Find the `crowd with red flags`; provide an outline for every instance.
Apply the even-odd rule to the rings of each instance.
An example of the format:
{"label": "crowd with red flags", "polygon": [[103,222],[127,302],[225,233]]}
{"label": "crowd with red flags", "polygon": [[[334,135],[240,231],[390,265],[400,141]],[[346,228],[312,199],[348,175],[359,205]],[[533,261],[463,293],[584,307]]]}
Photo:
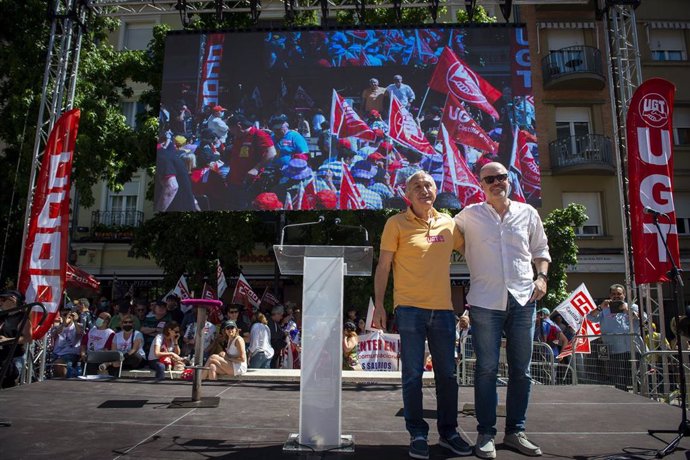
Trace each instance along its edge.
{"label": "crowd with red flags", "polygon": [[[439,207],[457,209],[483,199],[477,184],[478,170],[487,162],[500,161],[510,170],[512,198],[539,206],[541,199],[539,156],[535,134],[534,102],[528,79],[514,75],[511,65],[486,64],[467,46],[467,29],[433,29],[266,33],[260,46],[271,54],[270,65],[276,98],[275,110],[269,109],[269,91],[262,83],[263,76],[252,83],[253,91],[237,101],[218,99],[194,110],[186,105],[191,123],[175,123],[175,111],[161,112],[162,133],[158,151],[160,169],[169,175],[157,178],[157,196],[166,196],[166,182],[173,174],[180,185],[177,194],[188,193],[185,210],[280,210],[405,208],[405,181],[416,170],[426,170],[435,180],[441,194]],[[513,50],[516,32],[502,32],[507,40],[496,40],[493,46]],[[219,54],[215,77],[224,82],[224,70],[232,58]],[[157,199],[157,210],[179,210],[179,199],[169,203]],[[380,84],[378,77],[391,73],[393,84]],[[294,70],[298,61],[306,68],[303,74]],[[352,75],[360,75],[362,86],[351,80]],[[354,72],[339,74],[344,67],[356,68]],[[218,47],[219,39],[201,41]],[[305,79],[310,65],[316,73]],[[178,177],[185,168],[190,179]],[[293,51],[286,53],[288,43],[294,43]]]}

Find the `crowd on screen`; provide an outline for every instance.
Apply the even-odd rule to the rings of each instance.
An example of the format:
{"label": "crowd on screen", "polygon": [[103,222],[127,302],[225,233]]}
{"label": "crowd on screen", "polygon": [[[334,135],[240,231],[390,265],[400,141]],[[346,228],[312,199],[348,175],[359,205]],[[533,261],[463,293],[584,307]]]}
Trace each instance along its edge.
{"label": "crowd on screen", "polygon": [[[413,113],[419,106],[418,90],[406,84],[402,75],[394,75],[390,84],[380,84],[378,78],[371,77],[360,92],[346,99],[377,136],[371,142],[353,137],[339,138],[331,133],[328,118],[330,107],[292,108],[266,116],[257,116],[242,107],[227,108],[219,104],[208,105],[195,114],[183,100],[178,100],[174,110],[162,105],[160,113],[161,133],[157,150],[156,211],[220,210],[340,209],[343,164],[347,165],[366,209],[405,208],[404,191],[406,178],[422,168],[433,176],[440,190],[443,177],[443,159],[437,139],[443,107],[429,106],[416,119],[431,145],[436,145],[436,154],[425,154],[393,141],[388,135],[387,110],[391,93]],[[466,146],[461,146],[468,165],[476,171],[485,163],[498,159],[495,155]],[[460,204],[455,196],[449,193],[440,193],[438,207],[460,209]],[[487,132],[496,142],[501,140],[502,132],[501,125],[491,123]],[[304,189],[309,191],[308,202],[304,200]]]}

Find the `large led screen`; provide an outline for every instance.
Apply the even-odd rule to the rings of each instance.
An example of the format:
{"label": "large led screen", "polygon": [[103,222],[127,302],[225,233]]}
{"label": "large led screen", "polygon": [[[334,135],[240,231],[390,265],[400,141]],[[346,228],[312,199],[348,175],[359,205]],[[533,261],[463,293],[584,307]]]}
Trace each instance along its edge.
{"label": "large led screen", "polygon": [[500,161],[508,168],[512,199],[541,205],[541,186],[528,44],[524,27],[492,26],[485,27],[393,28],[211,33],[204,34],[174,33],[167,37],[160,112],[160,134],[157,149],[155,207],[156,211],[362,209],[405,208],[406,179],[420,169],[427,171],[439,187],[436,207],[457,209],[485,198],[478,181],[478,170],[487,162]]}

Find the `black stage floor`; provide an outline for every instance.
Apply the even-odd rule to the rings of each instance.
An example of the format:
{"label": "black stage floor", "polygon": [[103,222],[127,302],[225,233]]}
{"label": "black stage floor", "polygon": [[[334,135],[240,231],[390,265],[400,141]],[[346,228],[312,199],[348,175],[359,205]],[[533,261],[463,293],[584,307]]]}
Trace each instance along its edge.
{"label": "black stage floor", "polygon": [[[182,381],[148,382],[129,380],[110,382],[52,380],[0,391],[0,420],[10,420],[12,427],[0,427],[0,456],[1,460],[42,458],[59,459],[197,459],[216,458],[259,459],[290,458],[349,458],[382,460],[407,458],[407,437],[401,412],[401,393],[399,385],[387,383],[344,383],[342,431],[355,437],[355,454],[283,454],[282,447],[290,434],[299,431],[299,383],[237,380],[203,385],[203,396],[220,396],[220,407],[210,409],[169,409],[168,405],[175,397],[191,397],[191,383]],[[652,458],[655,450],[663,447],[673,435],[659,435],[664,441],[646,434],[648,429],[676,429],[680,420],[680,409],[607,387],[582,385],[574,387],[533,386],[528,419],[528,433],[542,448],[545,458],[596,459]],[[433,387],[424,387],[424,398],[432,431],[430,437],[432,459],[449,458],[448,452],[437,444],[438,438],[435,432],[435,396]],[[459,427],[473,443],[476,436],[475,418],[459,413]],[[503,447],[501,434],[497,436],[498,459],[526,458]],[[690,449],[690,440],[684,438],[678,451],[666,458],[686,458],[686,449]],[[461,407],[473,399],[473,388],[460,388]],[[505,420],[499,418],[499,434]],[[502,401],[506,390],[501,389],[499,395]]]}

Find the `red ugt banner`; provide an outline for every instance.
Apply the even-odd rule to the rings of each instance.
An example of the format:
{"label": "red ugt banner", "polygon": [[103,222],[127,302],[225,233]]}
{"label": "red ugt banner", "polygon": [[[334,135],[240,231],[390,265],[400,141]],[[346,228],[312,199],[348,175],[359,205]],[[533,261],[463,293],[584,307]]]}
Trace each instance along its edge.
{"label": "red ugt banner", "polygon": [[[672,121],[675,86],[666,80],[655,78],[646,81],[636,90],[629,105],[626,123],[627,135],[629,192],[635,282],[639,284],[652,283],[669,280],[666,274],[672,267],[661,238],[666,238],[673,258],[678,261],[679,250],[673,194]],[[654,224],[654,217],[644,212],[646,207],[665,214],[658,217],[661,235]]]}
{"label": "red ugt banner", "polygon": [[[80,111],[76,109],[64,113],[58,120],[51,131],[44,153],[40,172],[35,186],[30,218],[19,281],[19,290],[25,294],[27,303],[40,301],[45,306],[48,316],[40,327],[34,327],[32,333],[34,339],[40,339],[52,326],[54,318],[58,312],[64,289],[66,272],[70,193],[72,163],[80,116]],[[32,324],[37,325],[40,313],[34,313]]]}

